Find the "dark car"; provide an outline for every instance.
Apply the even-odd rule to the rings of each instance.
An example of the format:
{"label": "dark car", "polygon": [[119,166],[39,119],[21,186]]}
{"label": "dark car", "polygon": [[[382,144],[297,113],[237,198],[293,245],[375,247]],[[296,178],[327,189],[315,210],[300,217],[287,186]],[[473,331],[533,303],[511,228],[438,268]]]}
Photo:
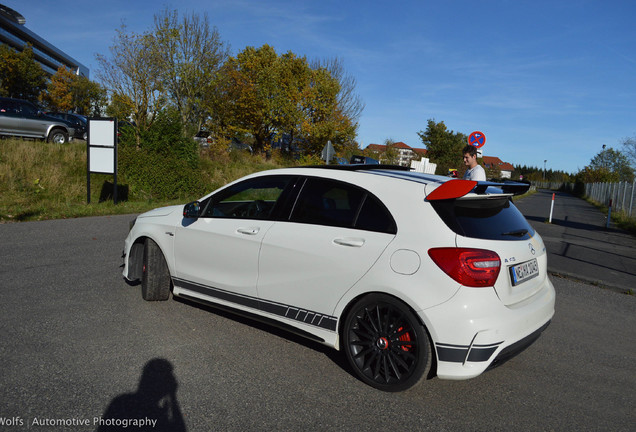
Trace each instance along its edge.
{"label": "dark car", "polygon": [[355,155],[351,157],[350,164],[379,164],[379,160],[378,162],[377,160],[372,158],[359,155]]}
{"label": "dark car", "polygon": [[79,114],[71,113],[51,112],[47,112],[46,114],[63,120],[70,124],[75,130],[74,138],[82,139],[86,141],[87,137],[87,118],[84,116]]}
{"label": "dark car", "polygon": [[49,142],[61,144],[69,142],[69,137],[74,136],[75,130],[69,123],[64,120],[44,114],[37,106],[30,102],[25,100],[4,97],[0,99],[0,136],[15,136],[31,138],[45,139]]}

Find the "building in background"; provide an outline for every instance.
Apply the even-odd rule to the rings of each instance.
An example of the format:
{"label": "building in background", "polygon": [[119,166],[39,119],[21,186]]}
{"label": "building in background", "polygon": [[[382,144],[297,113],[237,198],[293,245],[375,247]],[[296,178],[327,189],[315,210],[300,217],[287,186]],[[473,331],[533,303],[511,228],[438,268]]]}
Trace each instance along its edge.
{"label": "building in background", "polygon": [[514,169],[513,165],[507,162],[503,162],[502,160],[497,157],[487,156],[483,156],[483,161],[485,169],[499,169],[501,178],[506,178],[510,179]]}
{"label": "building in background", "polygon": [[85,66],[29,29],[25,27],[26,20],[20,13],[4,5],[0,4],[0,43],[6,44],[18,51],[23,51],[30,43],[34,54],[34,58],[42,67],[46,72],[52,75],[56,73],[57,69],[61,66],[65,66],[76,74],[89,78],[89,69]]}
{"label": "building in background", "polygon": [[[427,154],[426,149],[418,148],[413,148],[402,142],[397,142],[391,145],[391,148],[397,152],[397,164],[404,166],[410,166],[411,160],[419,160]],[[387,146],[378,144],[370,144],[365,148],[376,154],[382,163],[383,155],[387,150]]]}

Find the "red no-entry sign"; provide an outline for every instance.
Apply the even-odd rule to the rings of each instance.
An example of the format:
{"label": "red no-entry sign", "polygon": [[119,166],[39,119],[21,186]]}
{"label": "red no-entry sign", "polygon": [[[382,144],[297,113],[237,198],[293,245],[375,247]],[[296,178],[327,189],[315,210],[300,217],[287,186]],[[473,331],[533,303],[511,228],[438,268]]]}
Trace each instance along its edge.
{"label": "red no-entry sign", "polygon": [[468,144],[477,147],[475,148],[480,148],[485,144],[486,140],[485,134],[479,131],[473,131],[469,136],[468,140]]}

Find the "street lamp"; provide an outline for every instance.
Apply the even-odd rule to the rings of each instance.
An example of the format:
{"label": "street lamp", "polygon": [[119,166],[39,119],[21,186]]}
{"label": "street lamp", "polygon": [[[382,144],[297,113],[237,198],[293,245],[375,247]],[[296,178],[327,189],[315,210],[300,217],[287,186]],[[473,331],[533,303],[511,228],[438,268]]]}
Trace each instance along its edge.
{"label": "street lamp", "polygon": [[544,160],[544,164],[543,179],[545,182],[546,168],[546,164],[547,160]]}

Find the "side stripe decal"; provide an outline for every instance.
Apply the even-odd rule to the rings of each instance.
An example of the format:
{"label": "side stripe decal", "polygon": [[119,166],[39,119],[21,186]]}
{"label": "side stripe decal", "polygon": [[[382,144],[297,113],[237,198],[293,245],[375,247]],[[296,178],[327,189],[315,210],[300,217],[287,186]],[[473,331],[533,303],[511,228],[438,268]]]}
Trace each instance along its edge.
{"label": "side stripe decal", "polygon": [[337,325],[337,317],[326,315],[311,311],[275,302],[268,301],[249,296],[237,294],[215,288],[176,278],[172,278],[174,285],[195,292],[227,301],[237,304],[277,315],[317,327],[332,331],[336,331]]}

